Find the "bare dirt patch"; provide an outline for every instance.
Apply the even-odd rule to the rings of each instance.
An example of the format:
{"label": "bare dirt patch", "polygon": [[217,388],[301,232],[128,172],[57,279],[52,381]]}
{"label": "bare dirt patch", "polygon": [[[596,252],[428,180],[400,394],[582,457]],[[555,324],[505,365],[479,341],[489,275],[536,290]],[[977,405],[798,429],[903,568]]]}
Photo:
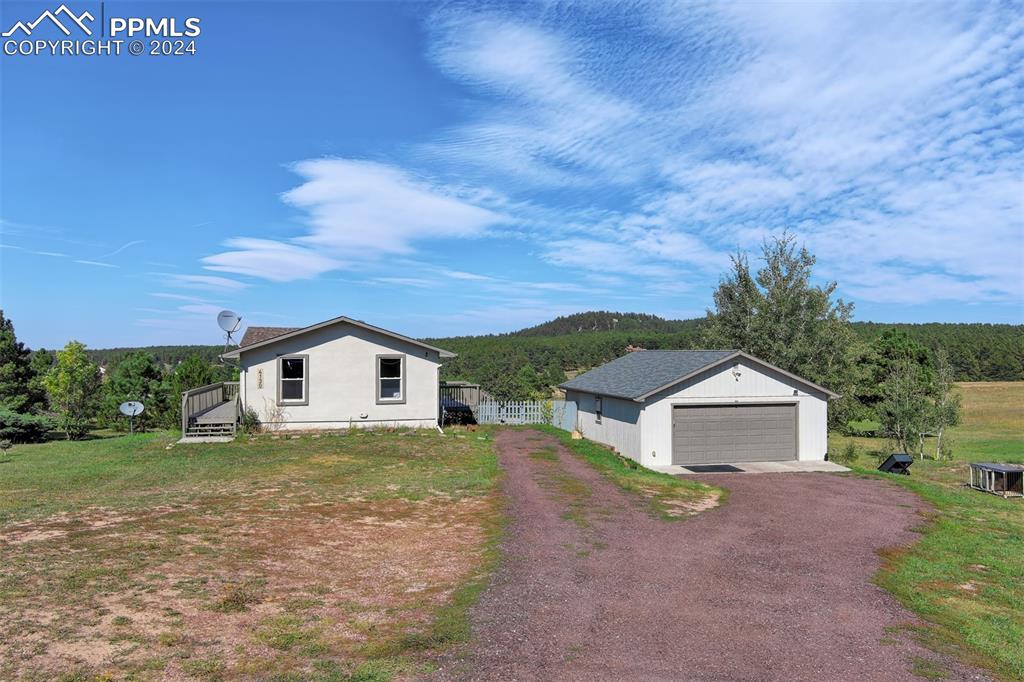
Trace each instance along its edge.
{"label": "bare dirt patch", "polygon": [[356,666],[365,647],[426,630],[436,610],[478,565],[486,531],[482,520],[495,513],[495,497],[357,500],[335,503],[304,504],[272,487],[246,495],[211,498],[188,509],[162,509],[143,515],[112,514],[98,510],[23,523],[3,529],[5,577],[0,595],[0,676],[48,679],[67,673],[131,675],[144,679],[245,678],[281,672],[308,674],[319,661]]}

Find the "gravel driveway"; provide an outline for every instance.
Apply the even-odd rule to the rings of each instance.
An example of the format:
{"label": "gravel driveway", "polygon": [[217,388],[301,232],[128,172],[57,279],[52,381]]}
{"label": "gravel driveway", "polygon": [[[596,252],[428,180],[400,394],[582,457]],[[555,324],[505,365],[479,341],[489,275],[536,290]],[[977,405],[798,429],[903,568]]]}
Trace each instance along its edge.
{"label": "gravel driveway", "polygon": [[474,642],[441,661],[436,679],[542,680],[906,680],[933,665],[949,679],[988,679],[983,674],[921,648],[899,627],[918,621],[870,579],[879,567],[878,549],[915,542],[921,502],[908,491],[876,481],[824,474],[740,474],[707,478],[732,491],[726,505],[682,522],[660,521],[545,434],[527,430],[504,430],[497,437],[511,522],[503,547],[505,557],[492,585],[473,611]]}

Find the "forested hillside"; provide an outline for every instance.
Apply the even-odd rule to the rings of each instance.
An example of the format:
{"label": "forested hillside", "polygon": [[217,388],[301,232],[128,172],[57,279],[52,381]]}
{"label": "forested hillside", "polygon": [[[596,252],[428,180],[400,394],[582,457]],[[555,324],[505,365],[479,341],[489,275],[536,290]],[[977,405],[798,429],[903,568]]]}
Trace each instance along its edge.
{"label": "forested hillside", "polygon": [[[505,335],[429,339],[428,342],[458,353],[458,357],[445,363],[441,373],[444,379],[462,379],[479,383],[498,396],[519,398],[531,394],[542,394],[565,379],[565,373],[585,370],[626,353],[628,347],[651,349],[692,349],[699,348],[701,320],[667,320],[651,315],[597,311],[557,318],[547,323]],[[988,324],[894,324],[858,322],[851,326],[864,343],[870,343],[888,329],[898,328],[933,352],[942,346],[948,353],[958,381],[1024,380],[1024,326]]]}
{"label": "forested hillside", "polygon": [[702,319],[680,320],[668,320],[651,314],[635,313],[622,313],[606,311],[590,311],[556,318],[548,322],[512,333],[511,336],[552,336],[576,333],[600,331],[676,333],[694,331],[699,327]]}
{"label": "forested hillside", "polygon": [[854,322],[851,327],[864,342],[871,342],[886,330],[895,328],[904,332],[933,352],[943,347],[948,354],[958,381],[1009,381],[1024,380],[1024,325],[972,323],[968,324],[948,323],[929,323],[923,324]]}
{"label": "forested hillside", "polygon": [[[557,318],[543,324],[508,334],[426,339],[431,343],[458,353],[458,357],[445,363],[441,373],[444,379],[461,379],[480,383],[496,395],[510,398],[546,394],[570,373],[590,368],[624,354],[629,347],[651,349],[691,349],[699,347],[702,319],[670,320],[647,314],[592,311]],[[895,324],[856,322],[851,326],[861,340],[869,344],[886,330],[894,328],[901,330],[933,352],[945,347],[959,381],[1024,380],[1024,326],[992,324]],[[161,365],[173,367],[188,355],[197,354],[212,363],[223,350],[223,346],[157,346],[144,349]],[[87,350],[92,361],[103,366],[112,365],[135,349],[130,348]]]}

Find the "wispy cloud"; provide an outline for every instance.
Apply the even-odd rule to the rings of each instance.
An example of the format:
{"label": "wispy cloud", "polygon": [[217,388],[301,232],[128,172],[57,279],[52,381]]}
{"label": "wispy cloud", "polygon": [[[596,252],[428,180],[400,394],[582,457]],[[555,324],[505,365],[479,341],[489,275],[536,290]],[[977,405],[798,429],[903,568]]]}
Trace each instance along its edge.
{"label": "wispy cloud", "polygon": [[165,283],[171,286],[212,291],[232,292],[242,290],[248,287],[248,284],[232,279],[218,276],[174,274],[158,273],[163,278]]}
{"label": "wispy cloud", "polygon": [[149,295],[154,297],[171,300],[194,302],[207,302],[203,299],[195,296],[162,292],[154,292]]}
{"label": "wispy cloud", "polygon": [[111,268],[118,268],[119,266],[113,264],[89,260],[75,259],[73,262],[86,265],[98,267]]}
{"label": "wispy cloud", "polygon": [[37,255],[49,257],[67,257],[67,254],[58,252],[35,250],[8,244],[0,244],[0,248],[18,251],[33,255]]}
{"label": "wispy cloud", "polygon": [[[434,58],[447,74],[477,90],[481,97],[469,121],[440,135],[423,153],[449,164],[452,173],[480,178],[513,194],[563,187],[576,201],[561,203],[561,239],[539,239],[542,258],[555,265],[657,280],[695,269],[705,280],[735,247],[752,248],[763,236],[786,227],[796,230],[819,254],[822,275],[840,278],[858,298],[880,301],[1000,301],[1024,296],[1024,156],[1022,150],[1024,91],[1016,74],[1024,57],[1024,22],[1009,5],[776,4],[640,5],[580,4],[565,12],[544,12],[526,4],[486,11],[463,5],[446,6],[433,19]],[[589,197],[597,204],[613,186],[617,205],[602,216],[582,218],[574,206]],[[907,282],[913,282],[915,294],[907,299]]]}
{"label": "wispy cloud", "polygon": [[[201,262],[205,269],[279,282],[309,279],[337,269],[358,272],[360,283],[428,290],[472,283],[460,296],[502,297],[512,286],[537,297],[521,305],[524,320],[567,292],[626,291],[656,305],[690,291],[686,310],[701,304],[735,249],[755,249],[764,237],[790,228],[819,256],[818,274],[841,281],[843,294],[862,300],[911,305],[939,301],[1006,303],[1024,299],[1024,92],[1017,73],[1024,58],[1024,22],[1011,5],[827,4],[582,3],[559,9],[522,3],[497,6],[448,3],[430,13],[428,58],[469,92],[460,121],[383,162],[332,158],[301,160],[291,168],[302,180],[280,198],[297,212],[302,226],[291,238],[236,237]],[[394,259],[426,261],[437,240],[485,238],[520,241],[535,267],[523,276],[503,277],[486,262],[456,270],[429,263],[419,272],[394,272]],[[213,285],[184,279],[177,285],[237,289],[244,283]]]}
{"label": "wispy cloud", "polygon": [[145,243],[145,240],[133,240],[126,243],[114,250],[110,252],[98,257],[102,259],[111,257],[119,254],[129,248]]}
{"label": "wispy cloud", "polygon": [[364,262],[385,255],[410,254],[418,242],[439,238],[474,237],[505,220],[502,215],[477,203],[452,186],[442,186],[419,179],[398,168],[375,162],[346,159],[318,159],[294,163],[293,170],[303,178],[303,184],[282,194],[283,201],[304,213],[307,232],[286,242],[251,238],[232,239],[225,244],[232,250],[203,258],[206,269],[244,274],[280,282],[304,279],[357,262]]}
{"label": "wispy cloud", "polygon": [[209,270],[249,275],[277,282],[284,282],[314,277],[321,273],[341,267],[342,263],[335,259],[324,255],[316,249],[271,240],[248,238],[235,238],[227,241],[224,245],[234,250],[202,258],[203,265]]}

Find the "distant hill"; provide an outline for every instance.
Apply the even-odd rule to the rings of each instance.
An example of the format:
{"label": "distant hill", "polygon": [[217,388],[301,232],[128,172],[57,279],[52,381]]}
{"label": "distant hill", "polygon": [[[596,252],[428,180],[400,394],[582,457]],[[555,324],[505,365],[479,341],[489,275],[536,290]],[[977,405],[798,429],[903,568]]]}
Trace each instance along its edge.
{"label": "distant hill", "polygon": [[[591,311],[562,317],[509,334],[429,339],[430,343],[456,352],[459,356],[446,362],[442,369],[442,378],[467,380],[479,383],[498,396],[523,396],[525,387],[542,394],[565,379],[566,373],[585,370],[625,354],[628,348],[661,349],[692,349],[700,347],[700,329],[703,319],[669,320],[650,314]],[[933,351],[941,347],[947,350],[958,381],[1024,381],[1024,325],[933,323],[922,324],[855,322],[854,332],[867,343],[887,329],[897,327]]]}
{"label": "distant hill", "polygon": [[676,333],[696,330],[701,323],[701,319],[683,320],[668,320],[655,315],[640,313],[624,313],[605,311],[589,311],[566,316],[561,316],[536,326],[513,332],[511,336],[554,336],[566,334],[607,331]]}
{"label": "distant hill", "polygon": [[[539,395],[565,380],[566,374],[590,368],[625,354],[628,348],[663,349],[691,349],[699,347],[701,319],[671,320],[648,314],[601,311],[590,311],[557,318],[539,325],[504,334],[425,339],[429,343],[454,351],[459,357],[446,361],[441,370],[444,379],[462,379],[480,383],[498,396],[522,396],[524,385]],[[899,328],[933,351],[941,347],[947,349],[958,381],[1024,381],[1024,326],[1016,325],[973,323],[933,323],[923,324],[856,322],[852,326],[859,337],[868,343],[889,328]],[[214,364],[224,348],[220,345],[190,346],[154,346],[141,349],[152,353],[160,363],[172,368],[189,354],[197,354]],[[100,365],[109,366],[137,348],[89,349],[89,356]]]}

